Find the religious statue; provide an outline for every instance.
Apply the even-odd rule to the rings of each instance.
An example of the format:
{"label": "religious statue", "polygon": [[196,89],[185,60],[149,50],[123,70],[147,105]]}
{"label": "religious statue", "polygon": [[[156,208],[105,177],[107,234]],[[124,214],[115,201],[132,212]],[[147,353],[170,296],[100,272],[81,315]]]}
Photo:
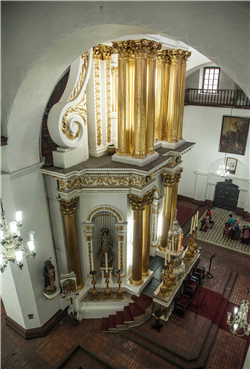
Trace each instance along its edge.
{"label": "religious statue", "polygon": [[43,272],[45,288],[45,292],[49,294],[51,294],[55,292],[56,290],[56,286],[54,285],[55,277],[55,268],[51,261],[51,257],[44,262]]}
{"label": "religious statue", "polygon": [[113,245],[109,235],[109,231],[107,228],[103,228],[102,230],[101,228],[100,249],[98,256],[101,262],[101,267],[103,266],[104,268],[105,264],[105,253],[107,253],[108,257],[108,264],[111,265],[112,265],[113,258],[113,254],[112,251]]}

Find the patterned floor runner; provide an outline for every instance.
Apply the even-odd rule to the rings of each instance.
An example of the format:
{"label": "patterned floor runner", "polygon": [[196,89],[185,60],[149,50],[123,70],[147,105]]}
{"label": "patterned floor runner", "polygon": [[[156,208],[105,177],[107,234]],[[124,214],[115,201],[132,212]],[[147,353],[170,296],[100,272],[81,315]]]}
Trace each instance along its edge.
{"label": "patterned floor runner", "polygon": [[[206,241],[211,243],[217,245],[230,249],[244,253],[250,255],[250,245],[248,245],[241,243],[241,238],[237,241],[230,238],[226,235],[223,236],[223,232],[225,227],[225,223],[227,222],[229,213],[233,214],[234,218],[238,219],[240,228],[244,225],[248,225],[248,223],[243,220],[241,216],[235,215],[235,212],[226,210],[219,208],[212,208],[212,219],[215,223],[213,228],[209,229],[205,232],[198,230],[198,239]],[[204,219],[205,211],[199,219],[199,229],[201,225],[201,219]]]}

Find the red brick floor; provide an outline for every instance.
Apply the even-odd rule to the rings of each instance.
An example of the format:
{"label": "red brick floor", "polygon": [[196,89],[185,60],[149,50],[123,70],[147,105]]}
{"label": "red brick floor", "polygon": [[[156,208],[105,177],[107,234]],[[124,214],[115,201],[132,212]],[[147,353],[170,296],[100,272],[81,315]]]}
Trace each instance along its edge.
{"label": "red brick floor", "polygon": [[[176,367],[131,341],[121,336],[117,333],[100,333],[101,320],[83,320],[78,327],[71,326],[69,317],[65,316],[62,323],[53,328],[46,337],[27,341],[5,324],[5,312],[2,306],[2,329],[1,352],[3,369],[24,368],[28,369],[57,368],[59,364],[77,345],[81,345],[90,350],[116,368],[141,369],[175,369]],[[203,242],[199,241],[199,245],[202,246],[201,259],[201,264],[207,268],[209,264],[209,258],[216,252],[211,271],[214,276],[211,280],[205,279],[204,286],[217,292],[228,268],[235,270],[239,273],[229,300],[238,305],[246,294],[246,287],[250,285],[250,256]],[[206,319],[188,311],[183,320],[172,316],[169,322],[165,323],[163,328],[159,334],[154,330],[149,329],[152,322],[149,320],[136,329],[147,332],[148,336],[155,340],[159,339],[163,343],[178,346],[180,350],[188,351],[198,348],[200,342],[196,338],[202,335],[208,323]],[[243,364],[244,353],[247,346],[246,341],[219,329],[209,356],[205,369],[240,369]],[[81,366],[86,369],[101,369],[107,367],[78,348],[73,356],[63,368],[77,369]]]}

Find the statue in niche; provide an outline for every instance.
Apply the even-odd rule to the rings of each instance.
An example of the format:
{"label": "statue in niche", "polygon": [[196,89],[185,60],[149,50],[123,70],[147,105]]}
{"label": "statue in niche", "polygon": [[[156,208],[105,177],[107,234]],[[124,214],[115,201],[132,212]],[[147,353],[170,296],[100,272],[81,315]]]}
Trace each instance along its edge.
{"label": "statue in niche", "polygon": [[55,293],[56,291],[56,286],[54,285],[55,277],[55,268],[51,261],[51,257],[44,262],[43,272],[45,288],[45,292],[49,294]]}
{"label": "statue in niche", "polygon": [[111,239],[109,235],[109,231],[107,228],[103,228],[101,229],[100,246],[100,250],[98,256],[101,262],[101,267],[105,267],[105,253],[109,254],[108,255],[108,263],[110,267],[112,264],[113,259],[113,255],[112,251],[113,245]]}

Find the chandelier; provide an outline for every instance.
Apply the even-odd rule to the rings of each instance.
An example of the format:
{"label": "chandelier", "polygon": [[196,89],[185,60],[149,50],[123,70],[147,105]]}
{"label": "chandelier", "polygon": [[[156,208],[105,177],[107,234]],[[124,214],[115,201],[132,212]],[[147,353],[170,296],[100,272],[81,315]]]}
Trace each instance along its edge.
{"label": "chandelier", "polygon": [[225,178],[229,177],[229,173],[228,169],[230,169],[224,165],[220,166],[220,168],[217,172],[217,175],[223,178]]}
{"label": "chandelier", "polygon": [[34,259],[36,254],[35,245],[35,241],[34,236],[35,232],[32,231],[28,233],[29,237],[29,241],[27,243],[27,247],[23,245],[23,239],[20,232],[20,229],[22,225],[22,211],[16,211],[16,221],[9,222],[9,228],[8,228],[5,216],[5,212],[3,208],[3,204],[1,201],[0,231],[0,240],[2,247],[3,245],[6,250],[5,254],[4,252],[0,253],[0,269],[3,274],[9,260],[10,261],[15,262],[22,271],[23,263],[23,257]]}
{"label": "chandelier", "polygon": [[[249,308],[248,307],[249,303],[247,299],[244,299],[241,304],[240,307],[241,308],[235,307],[234,308],[233,316],[231,312],[227,312],[227,324],[231,325],[230,326],[230,329],[233,334],[238,336],[240,337],[245,336],[243,335],[249,336],[250,332],[250,325],[247,321]],[[247,297],[250,291],[250,288],[248,288]]]}

